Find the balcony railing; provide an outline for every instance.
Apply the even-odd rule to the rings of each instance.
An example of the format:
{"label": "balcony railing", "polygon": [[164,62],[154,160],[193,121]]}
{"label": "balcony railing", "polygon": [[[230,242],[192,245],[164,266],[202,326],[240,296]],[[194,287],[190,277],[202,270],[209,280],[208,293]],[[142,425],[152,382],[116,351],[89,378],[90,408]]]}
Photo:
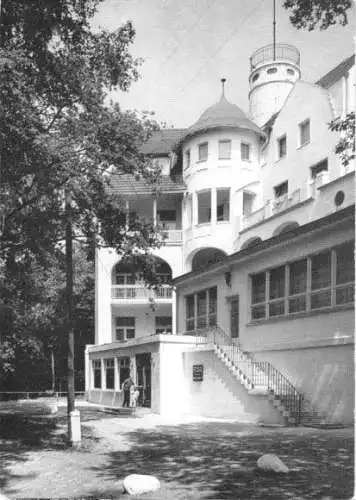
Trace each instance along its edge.
{"label": "balcony railing", "polygon": [[264,63],[276,60],[279,61],[287,61],[299,66],[300,62],[300,53],[298,49],[291,45],[287,44],[277,44],[275,45],[271,44],[257,50],[251,57],[250,60],[251,71],[255,69],[258,66]]}
{"label": "balcony railing", "polygon": [[305,189],[298,189],[291,193],[282,196],[273,201],[269,201],[261,208],[243,217],[243,224],[242,229],[246,229],[276,214],[281,213],[313,196],[313,184],[311,184]]}
{"label": "balcony railing", "polygon": [[111,292],[111,298],[114,300],[133,302],[143,302],[150,299],[158,300],[170,300],[172,297],[172,287],[168,285],[162,285],[154,289],[150,289],[141,284],[137,284],[135,285],[112,285]]}
{"label": "balcony railing", "polygon": [[174,229],[165,230],[167,229],[161,229],[161,233],[164,239],[164,241],[165,245],[172,246],[177,246],[182,244],[182,230]]}

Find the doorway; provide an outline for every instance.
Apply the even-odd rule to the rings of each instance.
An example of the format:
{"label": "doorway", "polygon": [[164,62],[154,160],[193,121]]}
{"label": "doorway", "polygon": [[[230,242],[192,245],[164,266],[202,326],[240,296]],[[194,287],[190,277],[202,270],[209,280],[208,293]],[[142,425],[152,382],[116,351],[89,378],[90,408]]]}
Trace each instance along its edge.
{"label": "doorway", "polygon": [[239,298],[240,297],[236,296],[231,299],[230,304],[230,326],[231,338],[233,338],[237,339],[239,336]]}
{"label": "doorway", "polygon": [[144,353],[136,355],[136,378],[139,391],[138,405],[144,407],[151,408],[151,353]]}

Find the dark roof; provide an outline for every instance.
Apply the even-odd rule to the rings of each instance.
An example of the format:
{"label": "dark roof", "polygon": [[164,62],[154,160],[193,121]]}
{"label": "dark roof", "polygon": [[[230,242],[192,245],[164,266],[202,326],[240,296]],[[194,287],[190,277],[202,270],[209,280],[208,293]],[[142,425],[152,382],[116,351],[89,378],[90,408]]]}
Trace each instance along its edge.
{"label": "dark roof", "polygon": [[137,180],[135,176],[130,174],[116,175],[115,174],[111,176],[109,186],[112,194],[116,194],[121,196],[130,195],[150,194],[156,189],[161,192],[168,193],[184,192],[187,189],[181,177],[174,179],[167,175],[162,175],[158,180],[157,184],[153,185],[142,179]]}
{"label": "dark roof", "polygon": [[271,248],[276,245],[290,241],[297,237],[324,227],[328,227],[331,224],[339,224],[343,221],[355,217],[355,205],[351,205],[334,213],[328,215],[324,217],[295,228],[290,231],[281,233],[277,235],[252,246],[249,246],[230,255],[225,257],[219,262],[210,266],[203,271],[202,270],[192,271],[173,279],[173,284],[176,285],[188,279],[196,277],[208,271],[213,271],[220,268],[225,267],[225,268],[243,259],[254,255]]}
{"label": "dark roof", "polygon": [[144,153],[148,155],[159,156],[165,156],[169,154],[175,147],[185,132],[185,129],[163,129],[153,133],[149,139],[144,145],[142,149]]}
{"label": "dark roof", "polygon": [[315,83],[321,86],[327,88],[331,87],[334,83],[341,79],[348,70],[354,65],[355,61],[355,55],[352,55],[343,61],[337,66],[330,71]]}
{"label": "dark roof", "polygon": [[184,135],[184,138],[191,136],[204,131],[219,128],[239,128],[251,130],[263,136],[265,136],[263,132],[255,123],[251,121],[239,107],[231,103],[223,96],[222,96],[219,102],[209,107],[200,117],[197,122],[187,129]]}

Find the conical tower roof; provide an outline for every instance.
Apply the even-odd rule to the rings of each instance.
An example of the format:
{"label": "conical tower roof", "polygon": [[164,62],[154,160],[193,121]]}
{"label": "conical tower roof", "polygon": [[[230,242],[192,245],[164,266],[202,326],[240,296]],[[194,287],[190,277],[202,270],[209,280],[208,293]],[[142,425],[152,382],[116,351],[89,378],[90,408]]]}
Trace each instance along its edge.
{"label": "conical tower roof", "polygon": [[197,122],[187,129],[186,134],[184,134],[184,139],[195,134],[209,130],[220,128],[237,128],[251,130],[262,136],[266,135],[256,124],[246,117],[245,113],[236,105],[231,103],[222,94],[220,101],[206,109],[200,117]]}

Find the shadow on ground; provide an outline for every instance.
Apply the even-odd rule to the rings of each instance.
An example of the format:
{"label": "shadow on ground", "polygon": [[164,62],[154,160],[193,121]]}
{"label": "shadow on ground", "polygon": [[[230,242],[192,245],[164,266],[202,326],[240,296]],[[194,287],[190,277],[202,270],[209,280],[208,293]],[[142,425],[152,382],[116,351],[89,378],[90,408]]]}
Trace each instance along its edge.
{"label": "shadow on ground", "polygon": [[[30,402],[21,404],[17,403],[0,403],[0,461],[1,465],[0,472],[0,490],[4,489],[11,480],[16,480],[17,476],[10,472],[10,465],[19,462],[26,462],[28,452],[38,451],[65,450],[71,451],[67,444],[67,419],[66,408],[61,407],[55,415],[45,414],[46,409],[43,404]],[[108,415],[93,408],[81,408],[81,421],[85,422],[105,418],[113,418],[112,414]],[[80,451],[85,452],[90,452],[98,440],[90,429],[83,425],[82,432],[83,444]],[[21,476],[22,481],[26,476]]]}
{"label": "shadow on ground", "polygon": [[[121,479],[130,473],[149,474],[156,475],[163,483],[164,489],[161,494],[148,495],[147,499],[171,498],[198,499],[268,499],[272,500],[339,499],[353,498],[353,439],[351,430],[271,429],[224,423],[200,423],[170,427],[161,427],[154,430],[141,430],[124,434],[130,443],[130,449],[109,453],[106,467],[95,470],[100,483],[100,477],[107,479]],[[256,461],[263,453],[276,453],[292,471],[288,474],[281,475],[261,473],[256,467]],[[170,494],[166,493],[169,486]]]}

